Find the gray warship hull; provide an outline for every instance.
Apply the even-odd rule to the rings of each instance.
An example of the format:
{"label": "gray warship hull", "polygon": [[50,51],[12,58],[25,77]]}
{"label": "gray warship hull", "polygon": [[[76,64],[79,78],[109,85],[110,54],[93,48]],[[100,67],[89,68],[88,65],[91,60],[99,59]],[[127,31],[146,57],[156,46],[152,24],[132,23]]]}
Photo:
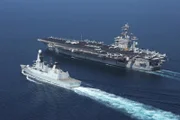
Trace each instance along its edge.
{"label": "gray warship hull", "polygon": [[[66,55],[72,57],[70,58],[75,58],[85,60],[96,62],[107,65],[117,67],[124,67],[124,68],[136,70],[141,71],[152,71],[159,70],[161,69],[161,65],[159,64],[160,60],[149,60],[151,65],[146,65],[146,67],[140,65],[134,64],[136,62],[132,59],[139,54],[135,53],[134,53],[130,51],[120,51],[120,53],[125,54],[133,61],[130,62],[125,60],[125,58],[121,57],[117,59],[108,57],[102,56],[99,54],[92,54],[90,50],[86,50],[86,48],[81,48],[80,52],[75,50],[78,49],[79,45],[78,47],[75,45],[69,45],[65,43],[59,42],[49,39],[38,39],[38,41],[42,42],[46,45],[47,45],[48,50],[56,53],[57,54]],[[143,56],[144,54],[140,55]],[[88,52],[83,52],[86,51]]]}
{"label": "gray warship hull", "polygon": [[73,88],[78,87],[81,85],[81,81],[77,80],[73,78],[69,77],[65,79],[59,79],[61,80],[53,79],[42,73],[40,72],[42,71],[37,71],[25,65],[20,65],[22,70],[21,73],[26,76],[27,79],[29,80],[38,81],[36,82],[46,83],[56,86],[64,88],[69,89]]}
{"label": "gray warship hull", "polygon": [[74,52],[67,50],[65,50],[61,48],[54,48],[48,47],[47,50],[52,53],[54,53],[58,55],[63,55],[68,57],[74,59],[85,61],[94,62],[100,64],[108,65],[109,66],[120,67],[124,67],[124,68],[126,67],[126,63],[120,62],[118,62],[113,59],[103,59],[97,56],[93,56],[88,54],[85,54],[81,55],[83,54],[78,54]]}
{"label": "gray warship hull", "polygon": [[103,42],[99,42],[85,39],[86,40],[78,40],[53,37],[43,38],[37,40],[39,41],[46,44],[49,50],[56,52],[58,54],[62,54],[69,55],[69,56],[81,59],[88,60],[101,63],[112,66],[123,67],[130,69],[144,71],[148,71],[159,70],[164,62],[165,62],[166,54],[162,54],[158,52],[154,51],[151,51],[147,49],[141,49],[135,46],[139,43],[135,41],[137,41],[137,37],[136,37],[131,33],[129,33],[129,26],[130,25],[126,24],[122,27],[122,32],[120,36],[115,37],[115,41],[113,44],[109,45],[104,44]]}

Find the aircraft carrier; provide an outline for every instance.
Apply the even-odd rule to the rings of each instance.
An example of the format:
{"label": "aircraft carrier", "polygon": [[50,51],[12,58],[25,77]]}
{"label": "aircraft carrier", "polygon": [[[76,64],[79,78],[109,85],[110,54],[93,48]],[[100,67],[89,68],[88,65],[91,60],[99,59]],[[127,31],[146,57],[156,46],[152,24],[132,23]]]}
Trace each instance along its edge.
{"label": "aircraft carrier", "polygon": [[138,40],[136,36],[129,32],[129,28],[130,28],[129,24],[125,24],[122,28],[122,31],[120,35],[114,38],[115,39],[113,44],[107,45],[102,42],[92,41],[87,39],[83,40],[76,40],[63,38],[51,37],[39,39],[37,40],[39,41],[46,44],[48,48],[48,50],[53,51],[58,54],[68,55],[68,56],[80,59],[93,61],[95,62],[102,63],[106,65],[114,66],[119,67],[123,67],[134,70],[145,71],[153,71],[160,70],[167,57],[166,54],[162,54],[158,52],[154,51],[151,51],[147,49],[142,49],[137,47],[138,43],[137,40]]}
{"label": "aircraft carrier", "polygon": [[32,66],[26,65],[20,65],[22,70],[22,74],[25,75],[28,80],[32,81],[36,81],[50,84],[61,87],[68,89],[75,88],[75,87],[79,87],[81,85],[81,81],[75,79],[70,77],[68,72],[65,72],[59,68],[58,69],[56,64],[53,65],[53,67],[50,67],[50,65],[44,63],[43,59],[42,52],[40,49],[37,56],[37,59],[33,65]]}

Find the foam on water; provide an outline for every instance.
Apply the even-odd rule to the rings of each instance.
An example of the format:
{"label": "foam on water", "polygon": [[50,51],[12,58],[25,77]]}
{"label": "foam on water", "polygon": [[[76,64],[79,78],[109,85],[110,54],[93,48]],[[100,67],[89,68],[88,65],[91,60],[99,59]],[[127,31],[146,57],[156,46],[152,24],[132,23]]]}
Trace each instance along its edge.
{"label": "foam on water", "polygon": [[176,72],[168,70],[162,70],[160,71],[165,72],[173,74],[176,76],[180,76],[180,73],[178,72]]}
{"label": "foam on water", "polygon": [[164,77],[177,80],[180,80],[180,73],[168,70],[161,70],[159,71],[147,71],[146,73],[152,74]]}
{"label": "foam on water", "polygon": [[101,103],[104,104],[109,107],[113,108],[117,110],[125,113],[126,114],[127,114],[133,118],[139,119],[142,120],[180,120],[180,116],[178,115],[172,114],[174,113],[164,111],[153,107],[151,106],[145,105],[141,103],[137,102],[112,94],[102,91],[98,89],[83,87],[79,87],[73,89],[77,94],[88,97]]}
{"label": "foam on water", "polygon": [[41,83],[36,81],[27,76],[26,79],[30,81],[38,84],[43,84]]}

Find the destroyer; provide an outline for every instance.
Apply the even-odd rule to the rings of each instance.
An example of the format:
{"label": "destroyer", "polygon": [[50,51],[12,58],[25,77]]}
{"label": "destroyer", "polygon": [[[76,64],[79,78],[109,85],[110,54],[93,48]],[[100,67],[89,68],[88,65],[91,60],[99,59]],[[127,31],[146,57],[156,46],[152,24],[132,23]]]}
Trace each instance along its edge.
{"label": "destroyer", "polygon": [[32,66],[26,65],[20,65],[22,70],[22,74],[26,76],[29,80],[31,79],[39,81],[39,82],[43,82],[51,84],[65,88],[70,89],[75,87],[79,87],[81,83],[81,81],[74,79],[70,77],[68,72],[65,72],[60,69],[57,68],[56,65],[53,65],[52,69],[49,65],[44,64],[43,59],[42,52],[40,49],[38,52],[37,59],[33,65]]}
{"label": "destroyer", "polygon": [[73,57],[81,59],[89,60],[101,63],[108,65],[120,67],[125,67],[130,69],[144,71],[148,71],[159,70],[166,59],[166,54],[160,54],[159,52],[142,49],[138,48],[137,45],[138,44],[137,39],[133,34],[129,32],[129,26],[130,25],[126,24],[122,27],[122,32],[120,36],[115,37],[115,43],[111,44],[112,45],[107,45],[102,42],[99,42],[87,40],[73,40],[62,38],[51,37],[40,39],[37,40],[44,43],[46,43],[49,51],[54,51],[58,54],[64,54]]}

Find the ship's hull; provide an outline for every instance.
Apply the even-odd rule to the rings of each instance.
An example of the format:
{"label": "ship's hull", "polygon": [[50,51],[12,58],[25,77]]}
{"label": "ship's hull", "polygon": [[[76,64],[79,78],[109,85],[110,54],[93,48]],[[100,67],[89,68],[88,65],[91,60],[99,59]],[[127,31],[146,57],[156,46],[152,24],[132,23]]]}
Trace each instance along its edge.
{"label": "ship's hull", "polygon": [[[110,48],[110,46],[102,44],[95,43],[91,43],[79,41],[79,43],[77,44],[72,43],[68,43],[68,40],[61,39],[55,38],[49,38],[45,39],[38,39],[38,41],[42,42],[47,45],[48,49],[51,51],[53,51],[58,54],[62,54],[67,55],[72,57],[70,58],[75,58],[92,61],[95,62],[102,63],[106,65],[118,67],[126,67],[124,68],[140,71],[150,71],[159,70],[161,67],[162,63],[161,58],[158,58],[158,60],[155,60],[146,58],[148,54],[146,53],[138,53],[131,51],[124,51],[117,48]],[[101,52],[97,51],[100,50],[97,48],[101,48],[102,51]],[[153,55],[149,55],[149,56],[153,57]]]}
{"label": "ship's hull", "polygon": [[120,67],[124,68],[131,69],[138,71],[153,71],[161,69],[161,67],[159,66],[151,68],[147,68],[136,66],[131,67],[127,67],[128,62],[127,64],[127,62],[123,62],[117,61],[113,59],[106,59],[108,58],[104,59],[102,58],[97,56],[93,56],[88,54],[79,54],[78,52],[78,54],[75,52],[69,51],[71,50],[66,50],[62,48],[58,47],[59,48],[55,47],[57,48],[48,47],[48,51],[56,53],[58,55],[65,55],[71,57],[69,58],[73,58],[87,61],[95,62],[97,63],[106,65],[116,67]]}
{"label": "ship's hull", "polygon": [[67,50],[66,50],[59,48],[51,49],[53,48],[48,48],[48,52],[49,51],[56,53],[58,55],[65,55],[71,58],[79,59],[81,60],[95,62],[101,64],[103,64],[116,67],[123,67],[125,68],[127,63],[119,62],[116,61],[112,59],[104,59],[97,56],[93,56],[88,54],[78,54],[74,52]]}
{"label": "ship's hull", "polygon": [[45,75],[42,75],[44,74],[39,72],[41,71],[37,71],[32,69],[31,68],[24,65],[21,65],[22,73],[24,75],[28,78],[26,79],[30,78],[28,79],[32,79],[36,81],[46,83],[57,86],[68,89],[74,88],[75,87],[79,87],[81,85],[81,81],[71,78],[70,77],[66,79],[60,80],[53,79]]}

